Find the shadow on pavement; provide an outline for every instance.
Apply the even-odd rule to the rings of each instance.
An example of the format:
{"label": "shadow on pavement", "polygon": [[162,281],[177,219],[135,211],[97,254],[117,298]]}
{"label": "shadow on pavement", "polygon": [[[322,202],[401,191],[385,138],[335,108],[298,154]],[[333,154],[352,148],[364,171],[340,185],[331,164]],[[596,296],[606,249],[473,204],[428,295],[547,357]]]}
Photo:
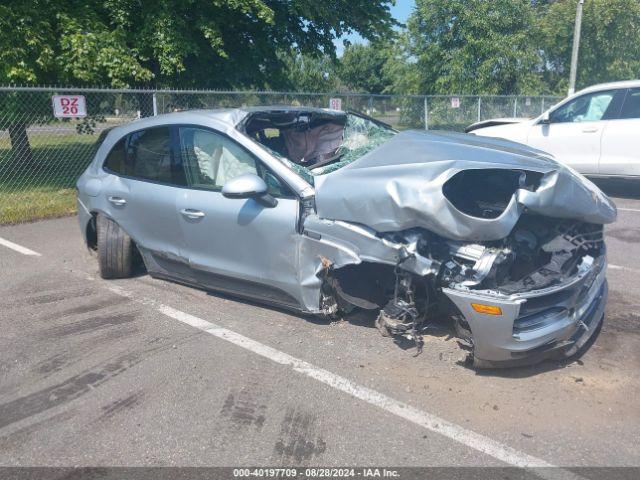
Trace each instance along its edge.
{"label": "shadow on pavement", "polygon": [[631,199],[640,199],[640,180],[616,179],[599,179],[591,178],[590,180],[594,183],[605,193],[609,196],[613,197]]}
{"label": "shadow on pavement", "polygon": [[[543,360],[539,363],[529,366],[481,369],[477,369],[473,367],[470,354],[465,360],[455,362],[461,367],[475,371],[476,375],[483,376],[490,376],[506,378],[526,378],[550,371],[562,369],[573,363],[582,364],[581,357],[587,352],[599,336],[602,327],[601,323],[595,332],[583,347],[569,358]],[[245,303],[253,306],[278,312],[292,316],[316,325],[326,326],[338,322],[346,322],[359,327],[375,329],[375,320],[377,312],[356,308],[350,313],[338,319],[332,319],[316,315],[299,312],[224,293],[204,290],[209,295],[215,297],[232,301]],[[440,318],[425,326],[423,336],[430,336],[456,338],[451,325],[444,318]],[[416,342],[399,336],[395,336],[391,339],[381,337],[379,341],[391,340],[401,350],[408,351],[416,349]],[[460,346],[461,354],[467,349]]]}

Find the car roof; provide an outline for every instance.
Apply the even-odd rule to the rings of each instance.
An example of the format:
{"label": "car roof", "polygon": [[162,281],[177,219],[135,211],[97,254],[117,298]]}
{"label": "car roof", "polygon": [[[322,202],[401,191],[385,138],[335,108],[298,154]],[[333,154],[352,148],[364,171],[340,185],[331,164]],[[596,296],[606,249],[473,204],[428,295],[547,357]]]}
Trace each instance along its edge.
{"label": "car roof", "polygon": [[278,105],[272,106],[252,106],[235,108],[205,109],[187,110],[175,112],[139,119],[128,124],[127,131],[133,126],[137,129],[142,129],[151,126],[160,124],[181,123],[196,123],[204,121],[213,121],[221,123],[231,127],[238,125],[244,118],[253,113],[266,112],[312,112],[339,116],[345,114],[345,112],[336,110],[314,107]]}
{"label": "car roof", "polygon": [[614,89],[631,88],[636,88],[640,87],[640,80],[629,80],[625,81],[612,82],[594,85],[581,90],[575,93],[580,94],[599,91]]}

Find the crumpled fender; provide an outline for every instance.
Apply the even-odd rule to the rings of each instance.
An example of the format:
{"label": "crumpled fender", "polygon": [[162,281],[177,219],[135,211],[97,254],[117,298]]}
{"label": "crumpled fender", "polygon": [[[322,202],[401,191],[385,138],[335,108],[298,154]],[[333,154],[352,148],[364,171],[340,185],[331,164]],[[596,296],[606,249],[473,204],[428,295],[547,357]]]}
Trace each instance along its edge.
{"label": "crumpled fender", "polygon": [[367,262],[395,265],[402,261],[400,268],[422,276],[438,273],[440,263],[420,255],[417,251],[418,238],[409,236],[406,243],[397,243],[378,237],[374,231],[366,227],[345,222],[321,219],[314,215],[305,218],[303,235],[300,236],[300,258],[306,260],[300,263],[299,270],[303,302],[308,311],[318,311],[320,288],[324,271],[329,265],[335,268]]}
{"label": "crumpled fender", "polygon": [[516,194],[518,203],[537,213],[552,217],[565,218],[575,218],[589,223],[602,224],[612,223],[616,220],[617,212],[615,205],[596,185],[569,167],[565,166],[544,176],[538,189],[534,192],[519,189]]}

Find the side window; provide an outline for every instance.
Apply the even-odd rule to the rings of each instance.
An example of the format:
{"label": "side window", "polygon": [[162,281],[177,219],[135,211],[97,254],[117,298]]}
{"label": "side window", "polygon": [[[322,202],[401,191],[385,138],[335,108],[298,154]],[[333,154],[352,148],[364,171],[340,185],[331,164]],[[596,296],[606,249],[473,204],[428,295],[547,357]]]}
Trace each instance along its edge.
{"label": "side window", "polygon": [[234,141],[222,135],[209,130],[195,127],[179,127],[180,150],[187,177],[187,184],[192,187],[220,190],[228,180],[246,173],[253,173],[261,176],[269,188],[269,193],[275,196],[290,196],[288,191],[275,176],[261,167],[252,155]]}
{"label": "side window", "polygon": [[549,118],[551,123],[587,122],[602,120],[614,97],[616,91],[605,91],[603,92],[597,92],[583,95],[571,101],[552,112]]}
{"label": "side window", "polygon": [[181,186],[186,184],[183,168],[179,158],[175,159],[171,152],[170,132],[169,127],[156,127],[131,133],[117,142],[105,160],[104,167],[114,173],[136,178]]}
{"label": "side window", "polygon": [[125,138],[121,139],[114,145],[109,153],[106,158],[103,166],[107,169],[117,174],[128,175],[126,163],[125,148]]}
{"label": "side window", "polygon": [[127,138],[125,145],[127,163],[131,170],[130,175],[138,178],[179,185],[185,184],[179,159],[173,160],[171,153],[171,144],[169,127],[156,127],[132,133]]}
{"label": "side window", "polygon": [[632,89],[629,89],[626,95],[624,102],[622,106],[621,112],[618,118],[627,119],[640,118],[640,88],[636,88]]}

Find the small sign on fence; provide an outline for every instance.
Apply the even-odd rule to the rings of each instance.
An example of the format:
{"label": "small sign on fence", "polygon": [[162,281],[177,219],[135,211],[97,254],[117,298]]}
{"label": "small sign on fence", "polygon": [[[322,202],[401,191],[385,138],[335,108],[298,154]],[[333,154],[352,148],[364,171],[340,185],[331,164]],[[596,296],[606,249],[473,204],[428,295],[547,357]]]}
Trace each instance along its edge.
{"label": "small sign on fence", "polygon": [[531,106],[531,99],[530,97],[526,97],[525,101],[525,105],[527,106]]}
{"label": "small sign on fence", "polygon": [[341,98],[330,98],[329,103],[329,108],[332,110],[342,110]]}
{"label": "small sign on fence", "polygon": [[459,108],[460,106],[460,98],[458,97],[452,97],[451,100],[451,108]]}
{"label": "small sign on fence", "polygon": [[86,101],[84,95],[55,95],[52,97],[53,113],[56,118],[75,118],[84,117],[87,115],[86,110]]}

